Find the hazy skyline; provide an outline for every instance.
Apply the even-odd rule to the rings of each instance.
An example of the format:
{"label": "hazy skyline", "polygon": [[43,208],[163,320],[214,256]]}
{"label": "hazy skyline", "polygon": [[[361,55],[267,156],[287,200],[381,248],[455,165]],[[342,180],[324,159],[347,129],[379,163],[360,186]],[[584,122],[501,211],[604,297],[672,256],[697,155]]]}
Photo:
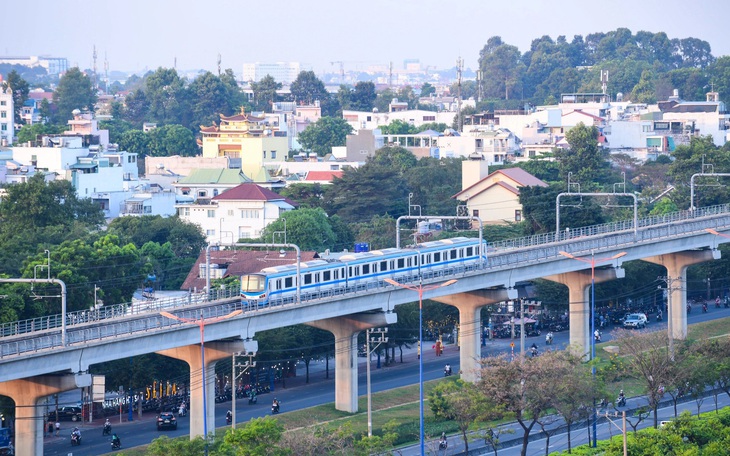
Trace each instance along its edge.
{"label": "hazy skyline", "polygon": [[670,39],[693,37],[708,41],[715,56],[730,55],[730,43],[724,30],[730,11],[730,2],[726,0],[709,0],[694,2],[675,0],[608,0],[601,4],[575,0],[545,1],[512,0],[501,3],[484,0],[440,2],[433,0],[375,0],[359,2],[327,0],[294,1],[286,0],[275,3],[223,0],[211,3],[186,0],[122,0],[118,2],[69,0],[37,0],[26,2],[9,2],[2,7],[4,19],[0,28],[0,56],[46,55],[67,58],[71,67],[92,68],[94,45],[97,52],[97,69],[103,72],[105,55],[111,70],[138,72],[176,65],[179,70],[205,69],[216,72],[219,53],[222,69],[231,68],[240,75],[243,63],[297,61],[318,73],[339,71],[339,61],[349,71],[369,65],[393,63],[394,68],[402,68],[403,59],[416,59],[432,69],[451,69],[460,55],[466,68],[475,68],[480,51],[490,36],[498,35],[524,53],[532,40],[547,34],[554,39],[564,34],[570,42],[574,36],[609,31],[624,27],[633,31],[665,32]]}

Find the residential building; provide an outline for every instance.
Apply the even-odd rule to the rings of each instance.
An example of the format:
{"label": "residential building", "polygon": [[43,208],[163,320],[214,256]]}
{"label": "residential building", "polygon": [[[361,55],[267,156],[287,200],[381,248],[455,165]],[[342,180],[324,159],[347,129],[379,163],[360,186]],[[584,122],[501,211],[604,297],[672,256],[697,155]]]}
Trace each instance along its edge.
{"label": "residential building", "polygon": [[14,114],[14,103],[12,91],[8,86],[4,85],[1,74],[0,77],[0,146],[9,146],[13,144],[15,131]]}
{"label": "residential building", "polygon": [[548,187],[546,183],[520,168],[506,168],[487,174],[487,165],[485,160],[465,160],[462,165],[462,190],[452,197],[464,202],[469,215],[480,217],[484,224],[501,224],[516,223],[522,221],[522,207],[519,201],[520,188],[527,186],[533,186]]}
{"label": "residential building", "polygon": [[449,126],[453,124],[456,112],[440,112],[421,110],[408,110],[382,113],[378,112],[343,110],[343,117],[352,128],[355,134],[361,129],[370,130],[374,130],[380,127],[388,125],[396,119],[414,126],[419,127],[428,123],[443,123]]}
{"label": "residential building", "polygon": [[25,124],[30,125],[36,124],[42,122],[40,111],[41,102],[36,99],[28,98],[25,102],[21,110],[20,116]]}
{"label": "residential building", "polygon": [[284,85],[290,85],[298,76],[302,69],[299,62],[287,62],[265,63],[258,62],[254,63],[243,63],[242,80],[246,82],[259,82],[269,74],[275,81]]}
{"label": "residential building", "polygon": [[122,202],[119,211],[119,216],[134,216],[157,215],[165,217],[176,214],[175,203],[176,205],[176,195],[173,189],[167,189],[155,184],[147,184],[135,189],[133,194]]}
{"label": "residential building", "polygon": [[285,158],[289,152],[288,136],[286,130],[279,130],[278,125],[273,125],[264,117],[258,117],[243,112],[233,116],[220,116],[220,125],[214,125],[207,127],[201,127],[202,156],[206,158],[226,156],[233,160],[239,161],[241,171],[250,177],[256,176],[265,164]]}
{"label": "residential building", "polygon": [[221,193],[208,199],[199,197],[195,202],[175,204],[178,214],[182,219],[199,225],[206,236],[207,242],[231,243],[243,238],[255,238],[260,236],[262,230],[269,224],[278,219],[282,213],[295,208],[295,203],[267,189],[252,183],[244,183]]}
{"label": "residential building", "polygon": [[33,68],[40,67],[46,69],[49,75],[60,75],[66,72],[69,68],[67,59],[47,56],[0,56],[0,64],[20,65]]}
{"label": "residential building", "polygon": [[73,118],[67,122],[70,128],[70,129],[63,133],[64,136],[87,136],[95,139],[90,140],[89,144],[99,145],[105,148],[109,145],[109,130],[99,130],[98,125],[98,121],[91,112],[83,112],[78,109],[74,109],[72,114]]}

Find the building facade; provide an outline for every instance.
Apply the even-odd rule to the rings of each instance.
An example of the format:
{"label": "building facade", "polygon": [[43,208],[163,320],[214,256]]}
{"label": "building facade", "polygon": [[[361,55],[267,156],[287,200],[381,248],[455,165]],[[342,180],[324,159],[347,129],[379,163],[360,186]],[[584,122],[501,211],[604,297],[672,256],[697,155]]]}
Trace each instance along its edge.
{"label": "building facade", "polygon": [[9,146],[13,143],[15,131],[14,116],[14,103],[12,91],[13,90],[3,84],[2,78],[0,75],[0,145]]}

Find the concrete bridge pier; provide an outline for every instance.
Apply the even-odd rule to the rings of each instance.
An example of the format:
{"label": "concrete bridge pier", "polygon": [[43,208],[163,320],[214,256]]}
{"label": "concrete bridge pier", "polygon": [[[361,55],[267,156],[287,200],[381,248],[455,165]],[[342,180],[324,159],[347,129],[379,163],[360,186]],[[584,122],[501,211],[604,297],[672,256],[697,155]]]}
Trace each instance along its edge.
{"label": "concrete bridge pier", "polygon": [[358,380],[357,339],[359,332],[367,329],[386,326],[397,322],[397,315],[393,312],[388,313],[381,312],[377,313],[363,313],[325,319],[309,322],[305,324],[331,332],[335,338],[335,405],[337,410],[353,413],[358,412]]}
{"label": "concrete bridge pier", "polygon": [[[156,353],[186,362],[190,368],[190,408],[188,412],[190,423],[190,436],[191,440],[198,436],[203,436],[205,433],[203,409],[203,389],[199,386],[203,384],[201,350],[200,344],[195,344],[160,351]],[[208,434],[215,434],[215,365],[219,360],[230,358],[234,353],[245,352],[244,341],[215,341],[205,343],[206,405],[205,417],[207,421],[207,428]]]}
{"label": "concrete bridge pier", "polygon": [[[593,334],[591,334],[591,273],[591,269],[558,274],[544,277],[544,279],[563,284],[569,288],[569,317],[570,345],[573,353],[584,356],[587,361],[590,357],[590,350]],[[624,277],[625,272],[624,268],[610,268],[606,269],[594,269],[595,284]]]}
{"label": "concrete bridge pier", "polygon": [[484,289],[433,298],[431,300],[456,307],[459,311],[460,368],[462,380],[474,383],[479,379],[481,352],[481,308],[491,304],[517,298],[517,291],[513,289]]}
{"label": "concrete bridge pier", "polygon": [[[667,270],[669,300],[671,307],[667,313],[666,318],[671,318],[671,325],[673,339],[687,339],[687,321],[686,306],[687,302],[686,289],[686,276],[687,268],[691,265],[719,259],[721,254],[719,250],[714,250],[686,251],[643,258],[641,260],[664,266]],[[699,308],[693,310],[700,312]]]}
{"label": "concrete bridge pier", "polygon": [[[66,374],[62,375],[46,375],[4,382],[0,383],[0,390],[15,401],[15,456],[35,456],[43,454],[44,415],[45,404],[38,404],[39,399],[62,392],[90,386],[92,380],[90,374]],[[70,436],[70,432],[66,429],[64,433]]]}

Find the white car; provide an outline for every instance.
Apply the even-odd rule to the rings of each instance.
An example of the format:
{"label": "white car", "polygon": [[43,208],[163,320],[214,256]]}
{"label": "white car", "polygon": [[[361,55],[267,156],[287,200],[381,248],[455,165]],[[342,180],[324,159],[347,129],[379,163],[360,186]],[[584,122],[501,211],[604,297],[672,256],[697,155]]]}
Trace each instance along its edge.
{"label": "white car", "polygon": [[623,324],[623,328],[633,328],[640,329],[645,328],[648,320],[645,314],[641,313],[634,313],[632,314],[628,314],[625,318]]}

